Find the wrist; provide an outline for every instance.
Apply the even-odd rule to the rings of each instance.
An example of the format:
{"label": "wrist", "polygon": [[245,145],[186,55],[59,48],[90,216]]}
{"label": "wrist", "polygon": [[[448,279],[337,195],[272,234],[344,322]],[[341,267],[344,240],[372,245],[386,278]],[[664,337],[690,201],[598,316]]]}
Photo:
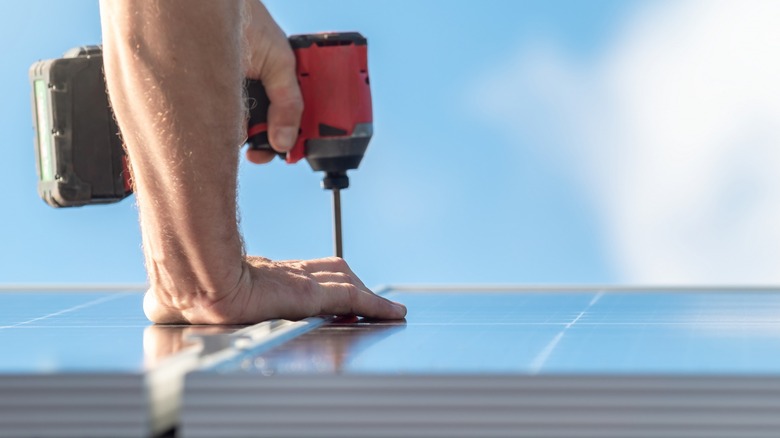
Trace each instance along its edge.
{"label": "wrist", "polygon": [[202,226],[198,226],[197,221],[188,221],[172,218],[161,221],[156,216],[162,211],[171,212],[165,208],[144,208],[144,202],[139,201],[144,252],[150,284],[164,299],[164,304],[181,310],[192,307],[194,301],[206,303],[218,301],[233,290],[242,275],[243,253],[240,237],[235,225],[225,233],[215,233],[214,225],[207,220]]}
{"label": "wrist", "polygon": [[[144,301],[144,311],[148,319],[156,323],[169,324],[175,323],[198,324],[227,324],[236,323],[244,320],[242,313],[246,310],[246,306],[240,302],[242,297],[247,297],[247,291],[251,289],[251,279],[248,265],[242,262],[237,265],[235,272],[237,276],[232,286],[220,288],[219,292],[201,289],[186,289],[179,281],[172,285],[166,281],[167,276],[160,276],[156,282],[151,282]],[[150,267],[149,272],[161,272]]]}
{"label": "wrist", "polygon": [[159,323],[223,324],[236,317],[221,310],[233,301],[238,291],[242,290],[247,276],[242,262],[224,272],[200,272],[191,276],[180,271],[180,266],[156,262],[151,266],[147,260],[150,283],[148,294],[152,294],[157,315],[146,314],[150,320]]}

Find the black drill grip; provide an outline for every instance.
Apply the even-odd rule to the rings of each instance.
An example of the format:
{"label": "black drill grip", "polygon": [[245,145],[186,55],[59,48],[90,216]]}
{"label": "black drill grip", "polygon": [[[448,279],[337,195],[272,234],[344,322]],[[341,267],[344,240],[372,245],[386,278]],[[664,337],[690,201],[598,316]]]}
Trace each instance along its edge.
{"label": "black drill grip", "polygon": [[247,95],[247,102],[249,110],[248,133],[247,142],[251,150],[263,150],[274,151],[270,145],[268,135],[267,115],[270,101],[260,80],[246,79],[245,83]]}

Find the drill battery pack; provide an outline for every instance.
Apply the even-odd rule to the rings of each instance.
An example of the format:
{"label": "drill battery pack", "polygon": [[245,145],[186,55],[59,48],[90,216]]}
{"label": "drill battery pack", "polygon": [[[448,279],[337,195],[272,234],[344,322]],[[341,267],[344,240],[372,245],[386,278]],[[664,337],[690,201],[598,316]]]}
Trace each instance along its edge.
{"label": "drill battery pack", "polygon": [[119,134],[119,130],[109,104],[104,82],[102,52],[100,46],[84,46],[69,50],[59,59],[39,61],[31,66],[29,71],[32,93],[32,102],[39,195],[49,205],[55,207],[67,207],[117,202],[129,196],[132,192],[126,157]]}

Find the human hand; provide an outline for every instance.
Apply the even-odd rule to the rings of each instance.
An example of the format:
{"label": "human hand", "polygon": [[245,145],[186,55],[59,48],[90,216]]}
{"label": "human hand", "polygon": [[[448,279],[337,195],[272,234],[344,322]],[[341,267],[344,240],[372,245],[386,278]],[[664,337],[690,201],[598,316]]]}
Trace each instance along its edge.
{"label": "human hand", "polygon": [[101,5],[104,51],[104,69],[110,98],[130,159],[141,224],[144,253],[150,286],[144,301],[144,311],[152,322],[207,324],[254,323],[273,318],[299,318],[320,314],[355,314],[378,318],[402,318],[406,311],[371,293],[341,259],[282,262],[244,256],[236,215],[236,187],[238,148],[244,111],[240,88],[246,77],[261,78],[272,102],[269,112],[271,145],[280,150],[292,147],[303,106],[294,73],[295,59],[283,34],[257,0],[237,2],[202,0],[139,1],[135,0],[103,0]]}
{"label": "human hand", "polygon": [[234,288],[219,296],[212,296],[203,301],[192,301],[185,307],[162,303],[153,289],[148,292],[144,301],[144,311],[150,320],[160,323],[222,324],[250,323],[278,318],[295,320],[318,315],[354,315],[382,319],[403,319],[407,311],[403,305],[392,302],[371,292],[352,271],[344,260],[336,257],[312,260],[275,262],[265,258],[248,256],[245,260],[243,272],[238,283]]}
{"label": "human hand", "polygon": [[[268,114],[269,140],[273,149],[279,152],[289,151],[294,145],[298,136],[300,122],[303,109],[303,101],[296,76],[296,60],[287,38],[264,6],[257,0],[244,0],[245,25],[244,32],[244,60],[247,78],[258,79],[262,82],[270,102]],[[266,163],[272,160],[276,154],[270,151],[250,150],[246,154],[248,161],[258,164]]]}

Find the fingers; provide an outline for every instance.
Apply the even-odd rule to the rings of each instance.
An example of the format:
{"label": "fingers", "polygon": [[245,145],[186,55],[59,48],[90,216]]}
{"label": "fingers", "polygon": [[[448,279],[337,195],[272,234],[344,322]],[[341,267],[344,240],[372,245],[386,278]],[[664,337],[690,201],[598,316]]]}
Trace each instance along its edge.
{"label": "fingers", "polygon": [[[296,60],[287,38],[261,2],[257,1],[247,2],[249,19],[245,31],[246,42],[245,47],[248,62],[246,75],[251,78],[260,79],[270,101],[268,112],[269,142],[277,152],[288,152],[294,145],[298,136],[303,105],[303,101],[296,75]],[[255,158],[265,161],[266,157],[246,155],[251,162]]]}
{"label": "fingers", "polygon": [[246,153],[246,157],[249,162],[256,164],[264,164],[272,161],[275,156],[274,152],[267,151],[247,149]]}
{"label": "fingers", "polygon": [[310,272],[341,272],[349,275],[356,281],[353,283],[362,288],[368,289],[352,270],[344,259],[337,257],[329,257],[325,258],[309,260],[303,262],[304,269]]}
{"label": "fingers", "polygon": [[246,259],[257,272],[252,278],[259,292],[251,294],[251,301],[258,303],[248,307],[257,309],[257,319],[283,318],[296,319],[325,314],[332,315],[355,315],[379,319],[403,319],[406,315],[406,307],[371,292],[351,270],[343,259],[335,258],[273,262],[269,260],[250,256]]}
{"label": "fingers", "polygon": [[342,283],[355,285],[353,277],[347,274],[339,272],[316,272],[310,275],[319,283]]}
{"label": "fingers", "polygon": [[344,260],[340,258],[332,257],[330,258],[320,259],[298,262],[323,288],[322,313],[342,315],[353,314],[372,318],[391,319],[403,319],[406,314],[405,306],[386,299],[371,292],[352,271]]}
{"label": "fingers", "polygon": [[303,105],[303,101],[295,73],[295,59],[288,45],[278,56],[278,60],[268,64],[268,69],[261,78],[270,102],[268,113],[269,139],[272,147],[279,152],[287,152],[294,146],[298,137]]}
{"label": "fingers", "polygon": [[327,282],[321,284],[323,291],[321,305],[321,313],[337,315],[357,315],[365,317],[381,319],[403,319],[406,315],[406,309],[403,305],[392,302],[369,291],[361,289],[352,284]]}

